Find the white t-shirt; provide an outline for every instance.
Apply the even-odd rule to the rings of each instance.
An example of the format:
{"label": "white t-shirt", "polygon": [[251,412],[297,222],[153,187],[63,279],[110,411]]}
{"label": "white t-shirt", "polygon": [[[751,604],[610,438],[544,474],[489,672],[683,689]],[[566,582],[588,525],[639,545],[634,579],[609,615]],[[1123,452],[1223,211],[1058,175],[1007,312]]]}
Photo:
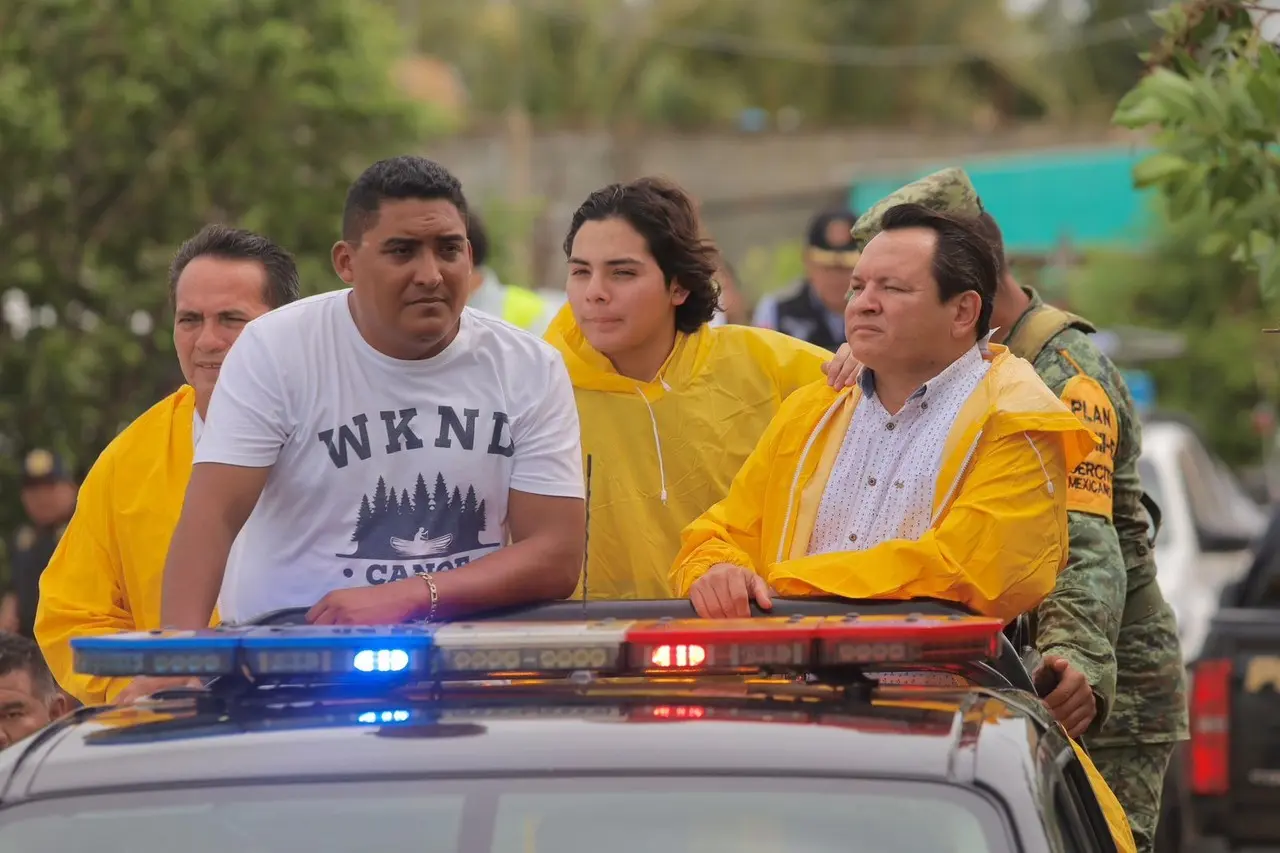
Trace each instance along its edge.
{"label": "white t-shirt", "polygon": [[464,565],[498,549],[507,541],[508,490],[551,496],[584,497],[579,422],[570,380],[560,355],[546,342],[497,318],[465,308],[457,338],[439,355],[423,361],[399,361],[374,350],[361,336],[349,311],[347,289],[300,300],[249,322],[224,361],[194,460],[250,467],[274,466],[256,507],[237,538],[228,561],[218,606],[223,619],[242,621],[279,608],[311,606],[331,590],[387,582]]}

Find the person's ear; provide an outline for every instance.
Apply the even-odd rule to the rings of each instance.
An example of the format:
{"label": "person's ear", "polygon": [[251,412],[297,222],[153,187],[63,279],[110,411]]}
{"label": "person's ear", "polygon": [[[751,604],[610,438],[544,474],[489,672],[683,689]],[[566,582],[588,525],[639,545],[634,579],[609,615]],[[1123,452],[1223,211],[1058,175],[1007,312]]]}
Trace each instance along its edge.
{"label": "person's ear", "polygon": [[669,287],[670,301],[673,306],[679,306],[685,303],[690,295],[688,291],[680,285],[679,280],[673,280]]}
{"label": "person's ear", "polygon": [[333,245],[331,255],[333,268],[341,280],[347,284],[354,284],[354,273],[352,265],[353,255],[353,248],[345,241],[339,241]]}
{"label": "person's ear", "polygon": [[49,710],[50,720],[55,720],[67,714],[70,710],[70,702],[68,696],[60,690],[57,690],[54,697],[49,701]]}
{"label": "person's ear", "polygon": [[954,298],[953,336],[957,337],[974,336],[981,315],[982,307],[982,298],[976,291],[965,291]]}

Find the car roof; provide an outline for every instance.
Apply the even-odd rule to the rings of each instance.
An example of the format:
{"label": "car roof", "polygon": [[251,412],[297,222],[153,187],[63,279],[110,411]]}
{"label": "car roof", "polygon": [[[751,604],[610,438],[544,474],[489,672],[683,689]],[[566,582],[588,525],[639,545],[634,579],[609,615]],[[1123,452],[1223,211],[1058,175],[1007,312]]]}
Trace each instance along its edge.
{"label": "car roof", "polygon": [[283,696],[268,703],[172,699],[128,707],[83,710],[0,755],[0,802],[7,806],[27,799],[137,787],[199,786],[204,784],[366,778],[541,774],[640,773],[889,777],[966,783],[980,775],[978,744],[1001,776],[1030,760],[1046,727],[1042,708],[1015,691],[939,688],[879,688],[861,698],[843,698],[840,692],[800,685],[754,686],[741,682],[726,688],[684,685],[603,686],[568,689],[543,685],[485,687],[438,696],[404,694],[388,699],[323,699]]}

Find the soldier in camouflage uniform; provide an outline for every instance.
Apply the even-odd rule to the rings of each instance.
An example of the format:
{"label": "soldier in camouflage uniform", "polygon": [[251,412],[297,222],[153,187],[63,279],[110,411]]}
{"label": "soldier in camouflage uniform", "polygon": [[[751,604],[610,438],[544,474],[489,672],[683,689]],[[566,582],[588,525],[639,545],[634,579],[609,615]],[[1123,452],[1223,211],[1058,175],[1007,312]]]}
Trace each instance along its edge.
{"label": "soldier in camouflage uniform", "polygon": [[[1097,713],[1083,737],[1092,759],[1125,809],[1139,851],[1152,852],[1164,778],[1175,744],[1189,738],[1185,678],[1175,618],[1158,585],[1137,463],[1141,450],[1140,424],[1128,388],[1116,367],[1087,336],[1097,330],[1086,320],[1044,304],[1035,291],[1019,287],[1005,267],[992,318],[995,340],[1032,363],[1043,380],[1102,440],[1097,450],[1074,466],[1068,481],[1070,556],[1056,586],[1036,612],[1036,646],[1043,655],[1063,658],[1087,679],[1097,703]],[[862,245],[877,233],[885,209],[910,201],[977,221],[1003,258],[1003,240],[963,170],[948,168],[907,185],[869,209],[853,228],[854,239]]]}

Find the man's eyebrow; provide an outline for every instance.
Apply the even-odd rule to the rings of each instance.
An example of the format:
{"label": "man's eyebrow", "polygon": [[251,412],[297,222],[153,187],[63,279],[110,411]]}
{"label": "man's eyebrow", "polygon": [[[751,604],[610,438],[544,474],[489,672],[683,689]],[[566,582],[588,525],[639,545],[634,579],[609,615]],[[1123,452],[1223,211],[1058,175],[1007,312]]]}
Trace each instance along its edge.
{"label": "man's eyebrow", "polygon": [[11,701],[1,704],[0,705],[0,714],[4,714],[13,711],[25,711],[26,707],[25,703],[18,701]]}
{"label": "man's eyebrow", "polygon": [[[642,264],[640,260],[628,257],[605,260],[602,265],[611,267],[624,266],[637,266]],[[577,257],[570,257],[567,263],[578,265],[589,266],[592,264],[588,261]]]}

